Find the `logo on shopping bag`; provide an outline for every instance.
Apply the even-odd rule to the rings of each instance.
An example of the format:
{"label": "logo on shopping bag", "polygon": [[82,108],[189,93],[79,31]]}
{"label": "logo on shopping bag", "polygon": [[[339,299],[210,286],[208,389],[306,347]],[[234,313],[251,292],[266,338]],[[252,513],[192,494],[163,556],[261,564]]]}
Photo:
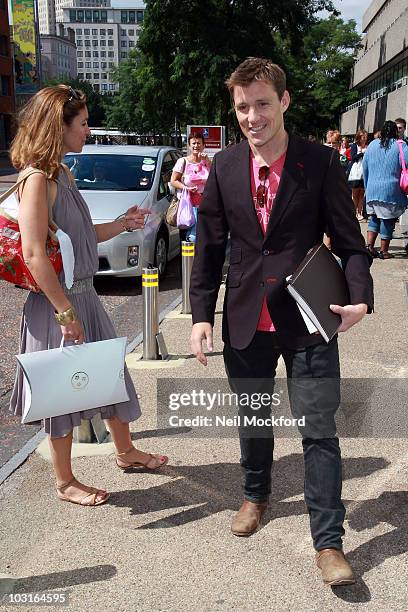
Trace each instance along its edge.
{"label": "logo on shopping bag", "polygon": [[71,381],[71,383],[72,387],[76,390],[81,390],[85,389],[89,382],[89,376],[85,373],[87,372],[77,372],[72,376]]}

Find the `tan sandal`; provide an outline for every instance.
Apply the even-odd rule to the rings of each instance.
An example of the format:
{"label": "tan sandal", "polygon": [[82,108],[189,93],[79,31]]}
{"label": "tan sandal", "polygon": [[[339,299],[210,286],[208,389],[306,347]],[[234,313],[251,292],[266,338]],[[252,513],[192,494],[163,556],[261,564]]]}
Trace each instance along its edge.
{"label": "tan sandal", "polygon": [[[61,501],[65,501],[69,502],[83,506],[96,506],[101,505],[107,502],[110,497],[108,493],[102,490],[97,489],[93,487],[89,487],[91,491],[85,493],[83,497],[79,499],[73,499],[64,494],[67,488],[75,483],[81,484],[74,478],[70,481],[60,486],[56,487],[58,497]],[[98,494],[106,494],[104,498],[97,501]],[[85,501],[89,498],[88,502]]]}
{"label": "tan sandal", "polygon": [[[168,456],[163,455],[148,453],[149,457],[145,463],[141,462],[125,462],[122,458],[130,453],[134,448],[133,446],[125,452],[116,454],[116,463],[119,468],[123,470],[134,468],[144,468],[151,471],[154,471],[164,466],[168,463]],[[154,467],[149,467],[149,463],[154,459],[158,464]]]}

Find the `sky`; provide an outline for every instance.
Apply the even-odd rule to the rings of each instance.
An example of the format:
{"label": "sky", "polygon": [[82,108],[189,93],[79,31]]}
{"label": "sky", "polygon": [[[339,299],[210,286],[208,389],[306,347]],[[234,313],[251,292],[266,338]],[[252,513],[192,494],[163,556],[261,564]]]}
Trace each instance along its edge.
{"label": "sky", "polygon": [[341,17],[345,20],[354,19],[357,24],[357,29],[361,34],[361,23],[363,15],[367,8],[371,4],[372,0],[333,0],[333,3],[337,9],[341,12]]}

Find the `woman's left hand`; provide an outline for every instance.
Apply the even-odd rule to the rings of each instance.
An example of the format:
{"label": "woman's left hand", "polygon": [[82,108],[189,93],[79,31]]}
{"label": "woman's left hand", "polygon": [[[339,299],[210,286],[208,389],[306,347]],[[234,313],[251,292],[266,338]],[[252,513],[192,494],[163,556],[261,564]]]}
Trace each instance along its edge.
{"label": "woman's left hand", "polygon": [[124,217],[124,220],[129,230],[143,229],[145,224],[145,220],[146,216],[153,212],[149,209],[141,209],[136,205],[127,210]]}

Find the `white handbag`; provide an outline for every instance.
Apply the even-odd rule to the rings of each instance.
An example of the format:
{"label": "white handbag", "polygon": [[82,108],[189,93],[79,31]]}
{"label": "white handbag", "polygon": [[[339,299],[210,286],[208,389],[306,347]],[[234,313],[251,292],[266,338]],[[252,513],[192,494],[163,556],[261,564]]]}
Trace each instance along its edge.
{"label": "white handbag", "polygon": [[357,161],[354,162],[352,166],[348,177],[348,181],[358,181],[363,179],[363,160],[362,158]]}
{"label": "white handbag", "polygon": [[86,410],[107,405],[128,401],[129,397],[125,386],[124,371],[125,350],[127,338],[123,337],[66,347],[61,344],[60,348],[39,351],[17,355],[18,360],[24,372],[25,402],[21,423],[26,423]]}

